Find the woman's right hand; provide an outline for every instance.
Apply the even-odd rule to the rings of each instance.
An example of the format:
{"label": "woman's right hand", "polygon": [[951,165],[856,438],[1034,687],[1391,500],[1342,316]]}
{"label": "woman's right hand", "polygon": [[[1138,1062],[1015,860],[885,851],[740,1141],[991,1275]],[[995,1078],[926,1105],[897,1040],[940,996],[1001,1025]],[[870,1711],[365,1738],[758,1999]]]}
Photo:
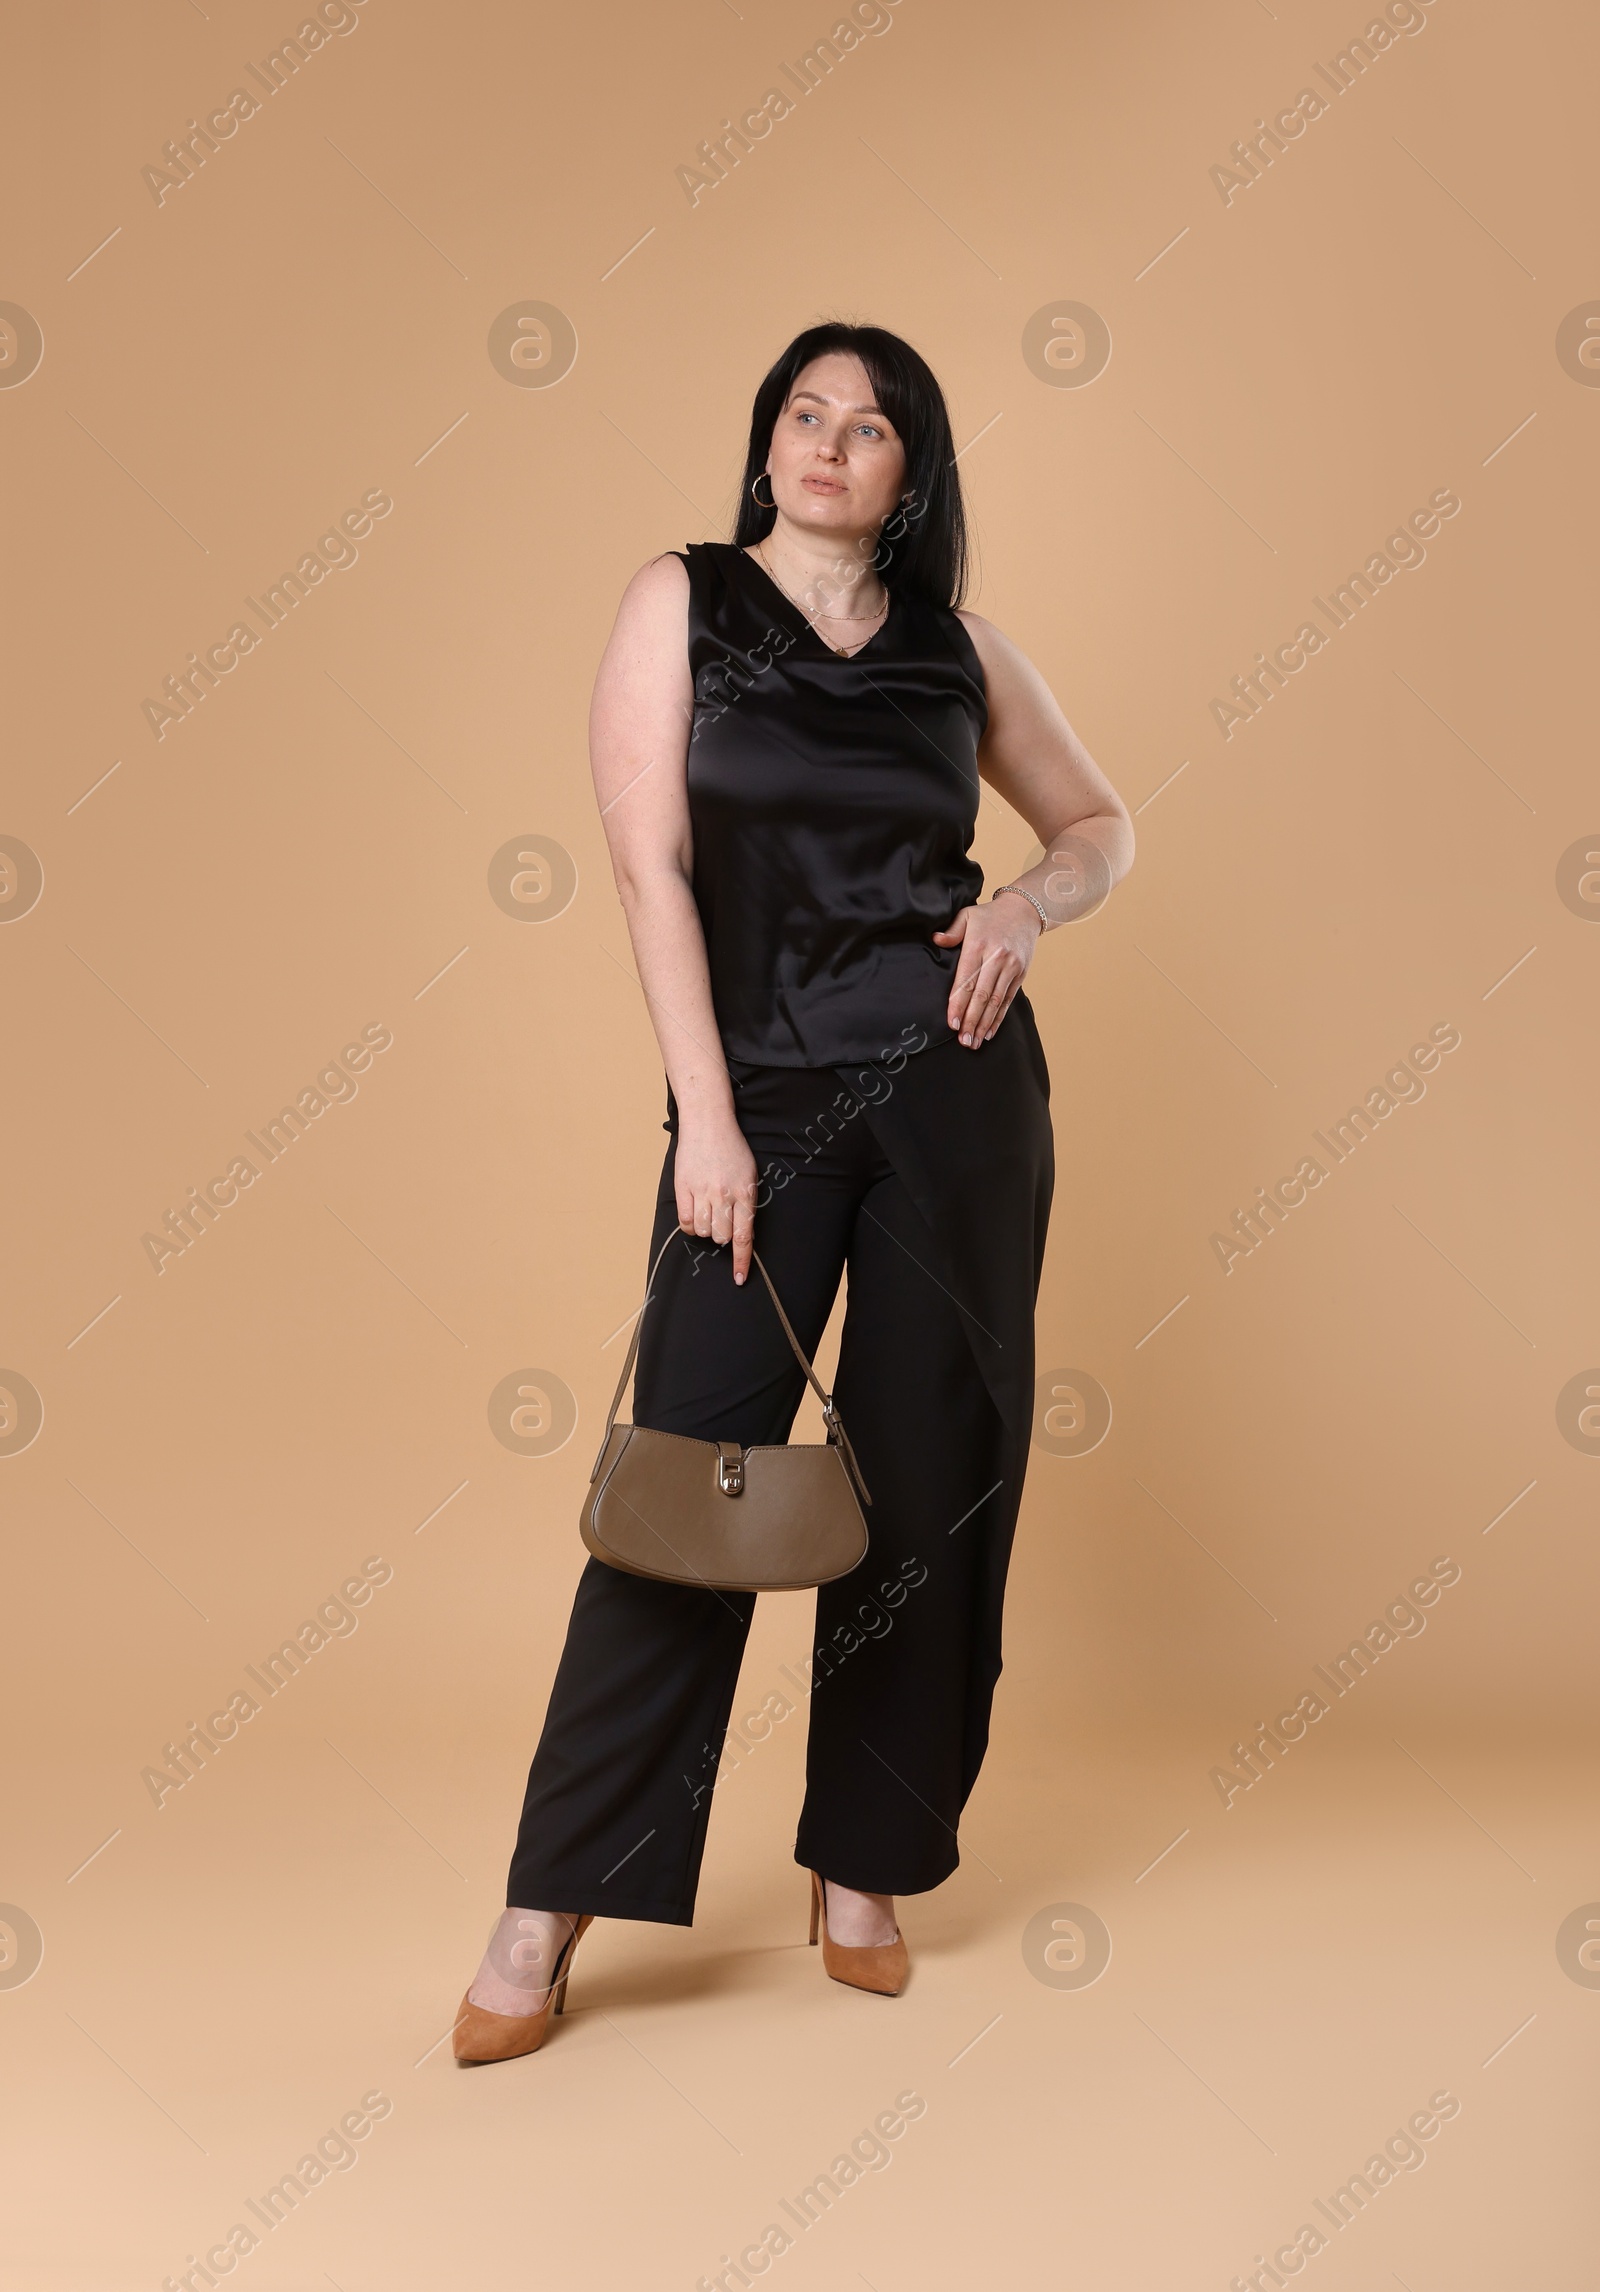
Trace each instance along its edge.
{"label": "woman's right hand", "polygon": [[735,1283],[744,1283],[751,1261],[758,1169],[752,1151],[732,1115],[699,1120],[680,1111],[675,1164],[676,1199],[681,1230],[717,1244],[732,1244]]}

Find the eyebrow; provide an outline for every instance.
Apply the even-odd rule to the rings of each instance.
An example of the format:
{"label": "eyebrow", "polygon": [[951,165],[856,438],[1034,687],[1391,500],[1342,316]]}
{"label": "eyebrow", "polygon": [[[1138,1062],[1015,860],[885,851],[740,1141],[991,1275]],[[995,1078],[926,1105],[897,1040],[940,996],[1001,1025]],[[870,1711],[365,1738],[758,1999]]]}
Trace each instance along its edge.
{"label": "eyebrow", "polygon": [[[794,392],[790,400],[791,405],[803,399],[825,406],[832,402],[816,393],[806,392]],[[846,409],[854,413],[870,413],[877,414],[884,419],[889,419],[875,403],[852,406]]]}

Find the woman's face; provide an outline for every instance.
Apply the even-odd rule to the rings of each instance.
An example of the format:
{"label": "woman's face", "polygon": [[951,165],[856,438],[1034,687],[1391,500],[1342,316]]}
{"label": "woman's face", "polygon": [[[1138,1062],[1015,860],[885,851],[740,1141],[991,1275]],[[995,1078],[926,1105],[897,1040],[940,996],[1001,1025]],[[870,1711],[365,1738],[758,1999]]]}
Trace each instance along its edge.
{"label": "woman's face", "polygon": [[906,455],[895,430],[876,404],[867,374],[858,358],[837,352],[818,357],[801,371],[774,428],[767,464],[771,494],[781,516],[800,527],[844,537],[876,532],[900,502],[905,483]]}

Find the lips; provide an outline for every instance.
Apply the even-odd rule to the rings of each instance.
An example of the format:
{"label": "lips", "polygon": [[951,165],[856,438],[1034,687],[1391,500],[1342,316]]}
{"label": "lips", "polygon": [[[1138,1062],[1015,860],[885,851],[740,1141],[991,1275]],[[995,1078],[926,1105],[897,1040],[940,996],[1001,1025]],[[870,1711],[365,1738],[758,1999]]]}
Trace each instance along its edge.
{"label": "lips", "polygon": [[807,476],[801,481],[803,486],[813,491],[831,495],[843,493],[846,489],[841,483],[816,476]]}

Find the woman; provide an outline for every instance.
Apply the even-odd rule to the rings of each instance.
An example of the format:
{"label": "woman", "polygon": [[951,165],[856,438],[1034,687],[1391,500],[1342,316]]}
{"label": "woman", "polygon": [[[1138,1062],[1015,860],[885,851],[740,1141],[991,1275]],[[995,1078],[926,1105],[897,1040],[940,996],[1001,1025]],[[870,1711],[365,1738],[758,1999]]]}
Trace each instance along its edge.
{"label": "woman", "polygon": [[[592,711],[593,775],[667,1083],[667,1149],[650,1257],[669,1242],[641,1324],[633,1420],[658,1430],[752,1445],[786,1440],[803,1381],[762,1283],[746,1283],[754,1238],[806,1353],[814,1352],[847,1265],[848,1297],[835,1390],[871,1498],[868,1558],[818,1594],[806,1792],[795,1857],[811,1873],[830,1975],[878,1994],[897,1994],[908,1967],[893,1898],[938,1886],[957,1864],[956,1825],[986,1749],[1004,1582],[1032,1429],[1032,1321],[1053,1179],[1047,1067],[1022,982],[1040,934],[1092,905],[1132,864],[1129,815],[1026,658],[981,616],[961,610],[966,536],[948,415],[935,377],[909,345],[880,329],[825,324],[797,337],[757,392],[736,539],[653,559],[629,583],[599,674]],[[690,1924],[710,1805],[754,1596],[633,1577],[589,1559],[532,1768],[503,1914],[457,2018],[456,2058],[477,2063],[533,2051],[562,2002],[575,1943],[595,1915]],[[986,900],[970,848],[983,778],[1036,830],[1046,859]]]}

